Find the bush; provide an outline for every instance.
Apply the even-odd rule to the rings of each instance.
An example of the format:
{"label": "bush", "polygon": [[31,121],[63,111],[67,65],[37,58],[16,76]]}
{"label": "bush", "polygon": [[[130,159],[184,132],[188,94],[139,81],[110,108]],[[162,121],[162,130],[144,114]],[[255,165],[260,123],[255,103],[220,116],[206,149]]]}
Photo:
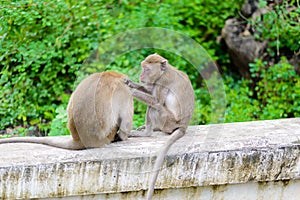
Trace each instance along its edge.
{"label": "bush", "polygon": [[[268,41],[268,48],[267,50],[271,57],[279,56],[286,53],[281,49],[289,50],[292,52],[296,52],[300,53],[300,40],[299,42],[300,34],[300,30],[299,21],[300,11],[299,2],[291,1],[282,1],[281,3],[277,3],[273,4],[272,9],[263,14],[261,17],[257,17],[254,21],[249,22],[255,26],[255,32],[254,36],[259,40],[264,40]],[[259,0],[259,8],[266,8],[268,4],[266,0]]]}
{"label": "bush", "polygon": [[227,100],[227,106],[225,118],[225,122],[236,122],[251,121],[257,119],[258,119],[260,113],[259,106],[259,102],[255,99],[253,99],[253,92],[250,88],[251,85],[249,80],[244,79],[240,80],[234,80],[232,77],[228,76],[225,79],[225,88]]}
{"label": "bush", "polygon": [[[0,7],[0,39],[1,43],[0,54],[0,129],[22,125],[20,132],[24,133],[26,128],[38,127],[42,131],[52,135],[67,134],[66,129],[60,131],[58,127],[65,127],[66,121],[66,115],[65,110],[70,94],[73,90],[82,65],[87,63],[86,60],[101,42],[121,32],[132,29],[144,27],[163,27],[181,32],[194,39],[204,46],[215,61],[227,72],[226,67],[229,63],[229,58],[222,45],[216,41],[227,18],[235,16],[243,1],[223,1],[219,2],[199,0],[193,1],[153,1],[102,1],[92,0],[70,1],[35,1],[22,0],[15,2],[7,1],[2,3]],[[284,62],[275,65],[271,74],[263,72],[264,65],[257,61],[253,66],[253,74],[260,73],[256,80],[237,80],[226,74],[225,79],[228,104],[226,121],[239,121],[280,117],[299,116],[298,103],[293,99],[300,98],[296,90],[299,86],[298,76],[291,72],[286,72],[282,69],[291,70],[291,66]],[[140,61],[150,53],[157,52],[168,58],[171,64],[186,72],[192,81],[196,96],[196,108],[191,124],[204,124],[209,123],[212,115],[211,101],[207,87],[196,69],[184,59],[167,51],[155,49],[143,49],[128,53],[119,57],[103,70],[116,70],[128,75],[132,79],[137,81],[140,70]],[[294,34],[299,32],[289,20],[285,18],[289,25],[284,33],[287,37],[280,43],[286,45],[293,49],[300,48],[295,41]],[[135,106],[134,127],[143,124],[146,106],[136,102]],[[274,89],[281,91],[281,96],[284,90],[290,96],[293,100],[279,101],[280,96]],[[287,76],[291,79],[274,78],[276,72],[282,76]],[[265,81],[271,81],[268,86],[264,86]],[[268,37],[264,31],[261,37]],[[246,101],[248,108],[243,110]],[[295,88],[288,84],[296,84]],[[295,18],[294,13],[289,18]],[[270,34],[276,34],[273,30]],[[253,91],[253,85],[257,87]]]}
{"label": "bush", "polygon": [[300,108],[299,104],[300,94],[300,76],[296,74],[293,66],[289,64],[286,58],[282,57],[280,62],[271,67],[267,67],[267,63],[257,59],[255,63],[250,65],[253,78],[259,79],[258,80],[254,89],[256,93],[257,99],[259,102],[259,106],[261,111],[259,115],[259,119],[272,119],[292,117],[296,117],[300,116]]}
{"label": "bush", "polygon": [[282,56],[281,62],[269,67],[266,61],[258,60],[254,63],[250,64],[250,69],[252,77],[252,80],[245,80],[245,79],[234,81],[231,77],[227,77],[225,81],[226,85],[226,91],[228,104],[226,114],[226,122],[261,120],[263,120],[296,117],[300,117],[300,108],[299,104],[300,94],[300,76],[296,74],[293,66],[288,63],[286,58]]}
{"label": "bush", "polygon": [[274,119],[290,117],[298,117],[300,114],[300,108],[298,103],[299,95],[299,86],[300,76],[295,72],[295,67],[288,63],[288,59],[299,57],[300,49],[300,33],[299,20],[300,8],[296,1],[269,2],[264,0],[259,0],[259,7],[264,8],[268,7],[267,11],[253,19],[249,21],[252,28],[254,36],[258,40],[267,42],[267,47],[266,51],[263,55],[264,60],[255,60],[250,66],[251,80],[235,80],[231,77],[227,76],[225,79],[228,104],[226,115],[226,122],[241,121],[246,121],[259,119],[263,120],[268,119]]}
{"label": "bush", "polygon": [[[33,1],[22,0],[15,2],[2,2],[0,15],[1,19],[0,26],[1,43],[0,54],[0,86],[1,90],[0,95],[0,129],[21,124],[23,127],[38,126],[43,132],[49,132],[50,123],[55,117],[60,115],[55,112],[61,104],[65,107],[76,77],[76,73],[83,62],[97,46],[100,42],[120,32],[135,28],[155,26],[178,30],[194,38],[210,50],[213,57],[217,59],[222,59],[222,54],[217,55],[213,49],[220,48],[214,39],[219,33],[225,19],[234,13],[239,6],[236,2],[222,2],[218,3],[203,1],[165,1],[161,2],[153,1],[133,1],[129,2],[125,1],[117,3],[113,1],[100,2],[95,0],[71,1]],[[121,62],[116,60],[115,65],[122,65],[121,72],[126,73],[133,62],[137,65],[132,54]],[[138,113],[144,113],[146,107],[140,105],[136,106],[135,126],[142,123],[140,119],[144,118]],[[196,71],[191,70],[186,72],[196,79],[198,75]],[[170,62],[177,66],[184,66],[185,62],[178,61]],[[198,120],[204,123],[207,120]],[[143,53],[139,58],[144,57]],[[57,120],[52,122],[56,124]]]}

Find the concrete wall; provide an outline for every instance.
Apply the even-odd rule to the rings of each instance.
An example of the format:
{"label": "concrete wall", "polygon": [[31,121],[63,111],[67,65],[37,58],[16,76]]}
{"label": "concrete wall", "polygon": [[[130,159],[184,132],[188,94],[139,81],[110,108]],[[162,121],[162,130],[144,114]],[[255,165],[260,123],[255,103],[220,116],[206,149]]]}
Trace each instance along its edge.
{"label": "concrete wall", "polygon": [[[293,200],[300,199],[300,118],[290,119],[201,126],[190,127],[185,137],[181,139],[170,149],[157,181],[154,199],[253,199],[286,199]],[[131,138],[127,141],[110,144],[103,148],[75,151],[65,150],[37,144],[0,144],[0,199],[21,199],[36,198],[57,199],[61,197],[65,199],[144,199],[146,190],[148,186],[148,179],[151,175],[156,153],[169,137],[161,135],[157,137],[145,138]]]}

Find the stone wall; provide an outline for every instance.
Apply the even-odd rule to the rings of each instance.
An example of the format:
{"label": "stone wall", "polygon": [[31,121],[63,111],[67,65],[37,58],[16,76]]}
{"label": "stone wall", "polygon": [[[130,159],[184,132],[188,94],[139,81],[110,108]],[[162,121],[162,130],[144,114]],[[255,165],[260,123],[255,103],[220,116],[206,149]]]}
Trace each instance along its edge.
{"label": "stone wall", "polygon": [[[187,134],[172,147],[166,157],[164,165],[159,174],[154,199],[283,199],[300,199],[300,118],[223,124],[215,125],[195,126],[189,127]],[[144,199],[148,185],[148,180],[151,175],[156,153],[169,137],[161,135],[157,137],[145,138],[131,138],[127,141],[114,143],[101,148],[78,151],[70,151],[37,144],[0,144],[0,199],[22,199],[36,198],[56,199],[61,196],[65,199]]]}

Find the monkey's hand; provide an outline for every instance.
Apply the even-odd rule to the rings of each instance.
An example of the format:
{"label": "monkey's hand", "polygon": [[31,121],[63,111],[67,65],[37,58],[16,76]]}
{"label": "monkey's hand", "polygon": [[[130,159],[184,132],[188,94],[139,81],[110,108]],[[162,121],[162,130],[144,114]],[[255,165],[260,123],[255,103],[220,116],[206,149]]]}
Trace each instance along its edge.
{"label": "monkey's hand", "polygon": [[123,77],[122,80],[126,85],[129,83],[130,79],[127,77]]}
{"label": "monkey's hand", "polygon": [[138,84],[135,83],[127,77],[124,77],[123,80],[123,82],[127,85],[132,88],[136,88]]}
{"label": "monkey's hand", "polygon": [[134,91],[133,89],[141,91],[141,92],[150,94],[153,88],[153,85],[147,85],[147,87],[143,87],[145,86],[139,84],[132,81],[127,77],[125,77],[124,79],[123,77],[123,82],[132,90],[130,91]]}

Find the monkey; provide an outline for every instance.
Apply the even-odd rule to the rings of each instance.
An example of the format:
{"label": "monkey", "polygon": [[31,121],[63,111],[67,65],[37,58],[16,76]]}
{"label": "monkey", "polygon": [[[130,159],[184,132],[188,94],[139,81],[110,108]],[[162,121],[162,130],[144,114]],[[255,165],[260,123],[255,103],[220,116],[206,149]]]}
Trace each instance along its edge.
{"label": "monkey", "polygon": [[156,53],[148,56],[145,60],[141,62],[142,70],[140,77],[140,81],[143,85],[134,82],[129,79],[124,79],[125,82],[131,89],[133,97],[142,102],[148,105],[146,113],[146,122],[144,126],[140,127],[135,131],[131,132],[130,136],[152,136],[158,131],[171,135],[158,154],[154,167],[154,173],[149,182],[149,188],[147,194],[147,198],[148,200],[152,199],[155,184],[159,171],[162,166],[164,158],[170,147],[174,143],[184,135],[188,126],[194,111],[194,91],[191,82],[188,77],[184,72],[178,70],[167,62],[169,61]]}
{"label": "monkey", "polygon": [[0,139],[0,144],[7,143],[35,143],[47,145],[70,150],[78,150],[101,147],[115,140],[126,140],[132,128],[133,110],[133,97],[129,87],[124,82],[125,75],[112,71],[105,71],[107,72],[95,73],[90,75],[82,81],[80,83],[70,97],[67,108],[67,113],[68,117],[67,126],[72,136],[63,136],[69,139],[63,141],[61,137],[29,137]]}

